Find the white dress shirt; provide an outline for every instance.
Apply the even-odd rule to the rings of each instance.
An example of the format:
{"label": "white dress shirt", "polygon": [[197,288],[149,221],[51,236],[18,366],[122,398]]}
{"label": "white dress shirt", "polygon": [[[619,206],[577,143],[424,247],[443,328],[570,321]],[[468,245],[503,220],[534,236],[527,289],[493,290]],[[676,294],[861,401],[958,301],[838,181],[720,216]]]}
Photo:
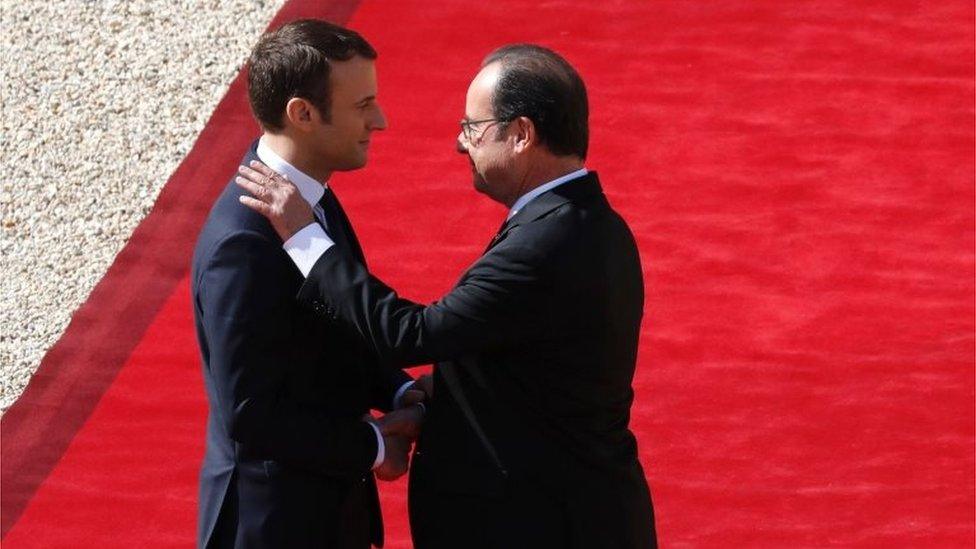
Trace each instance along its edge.
{"label": "white dress shirt", "polygon": [[[321,222],[324,218],[324,213],[318,204],[327,188],[327,183],[322,183],[302,172],[283,159],[268,146],[263,138],[260,138],[256,152],[260,161],[296,185],[301,195],[312,207],[316,217]],[[286,251],[306,277],[317,259],[334,244],[319,223],[312,223],[283,244]],[[385,460],[385,445],[381,431],[375,423],[367,422],[374,429],[377,440],[377,453],[373,466],[374,470]],[[411,381],[401,386],[394,396],[393,402],[394,408],[399,408],[401,399],[405,392],[415,382]],[[318,231],[309,231],[315,227]]]}
{"label": "white dress shirt", "polygon": [[[302,172],[286,161],[271,149],[262,137],[259,141],[256,153],[259,159],[270,168],[295,184],[303,198],[309,203],[320,222],[324,213],[318,203],[321,199],[327,187],[327,183],[320,182]],[[318,223],[312,223],[301,230],[285,242],[284,246],[285,250],[302,272],[305,277],[320,255],[334,244]],[[309,230],[318,227],[318,231]]]}
{"label": "white dress shirt", "polygon": [[537,187],[520,197],[513,205],[508,214],[507,219],[511,219],[527,204],[538,196],[563,184],[587,174],[588,170],[584,168],[580,169],[555,179]]}

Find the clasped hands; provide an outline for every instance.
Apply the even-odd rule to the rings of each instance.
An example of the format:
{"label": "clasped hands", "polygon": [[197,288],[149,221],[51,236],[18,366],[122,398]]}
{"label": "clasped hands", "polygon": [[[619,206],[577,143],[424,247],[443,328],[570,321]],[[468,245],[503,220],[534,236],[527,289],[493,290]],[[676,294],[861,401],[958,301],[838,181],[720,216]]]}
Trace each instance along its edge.
{"label": "clasped hands", "polygon": [[408,472],[411,447],[418,437],[423,423],[425,408],[424,402],[428,400],[432,392],[430,376],[421,376],[415,383],[414,387],[404,392],[401,402],[401,407],[373,420],[379,428],[384,440],[385,450],[384,461],[374,469],[375,477],[385,481],[395,480]]}

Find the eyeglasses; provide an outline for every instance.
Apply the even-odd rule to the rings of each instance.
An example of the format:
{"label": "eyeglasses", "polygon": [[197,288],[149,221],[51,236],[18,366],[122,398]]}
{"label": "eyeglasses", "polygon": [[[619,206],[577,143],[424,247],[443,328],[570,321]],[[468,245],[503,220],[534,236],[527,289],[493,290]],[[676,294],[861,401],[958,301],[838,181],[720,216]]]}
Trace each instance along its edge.
{"label": "eyeglasses", "polygon": [[484,127],[478,135],[479,139],[493,124],[508,122],[508,119],[494,118],[488,118],[490,119],[472,120],[463,119],[460,121],[461,131],[466,141],[471,142],[475,139],[476,126],[482,124],[492,122],[489,125]]}

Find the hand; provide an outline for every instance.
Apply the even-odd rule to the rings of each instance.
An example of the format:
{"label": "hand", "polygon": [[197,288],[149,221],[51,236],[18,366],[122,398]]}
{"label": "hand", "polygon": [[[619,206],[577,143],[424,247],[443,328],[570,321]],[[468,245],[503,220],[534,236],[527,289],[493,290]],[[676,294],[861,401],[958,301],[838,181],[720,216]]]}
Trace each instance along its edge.
{"label": "hand", "polygon": [[416,405],[412,405],[389,412],[376,421],[381,431],[384,436],[393,435],[404,437],[410,441],[416,440],[419,435],[423,420],[423,412],[421,407]]}
{"label": "hand", "polygon": [[388,436],[384,436],[385,452],[384,461],[373,470],[378,479],[386,481],[390,481],[395,480],[405,474],[409,467],[409,461],[410,441],[405,437],[397,435],[392,435]]}
{"label": "hand", "polygon": [[409,389],[406,390],[401,398],[401,402],[403,406],[407,406],[428,401],[432,399],[433,395],[433,386],[431,374],[425,374],[416,379]]}
{"label": "hand", "polygon": [[434,398],[434,377],[429,374],[425,374],[419,377],[418,377],[416,382],[417,384],[423,392],[427,393],[427,398]]}
{"label": "hand", "polygon": [[311,208],[295,186],[283,176],[272,170],[259,161],[250,161],[250,167],[238,166],[239,175],[234,182],[254,196],[240,196],[241,203],[266,217],[283,241],[286,241],[301,229],[314,222]]}
{"label": "hand", "polygon": [[421,390],[411,388],[405,391],[400,399],[401,407],[405,407],[423,403],[428,400],[427,394]]}

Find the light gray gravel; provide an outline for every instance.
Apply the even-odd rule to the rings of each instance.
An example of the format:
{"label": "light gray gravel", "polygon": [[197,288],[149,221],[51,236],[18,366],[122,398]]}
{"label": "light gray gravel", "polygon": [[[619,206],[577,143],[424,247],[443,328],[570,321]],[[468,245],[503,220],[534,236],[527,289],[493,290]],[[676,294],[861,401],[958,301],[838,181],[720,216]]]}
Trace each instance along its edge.
{"label": "light gray gravel", "polygon": [[73,312],[83,302],[152,205],[163,184],[186,154],[254,43],[284,0],[238,0],[180,1],[2,0],[0,7],[0,104],[0,168],[3,174],[0,197],[2,272],[0,312],[0,410],[6,410],[22,391],[45,353],[63,332]]}

